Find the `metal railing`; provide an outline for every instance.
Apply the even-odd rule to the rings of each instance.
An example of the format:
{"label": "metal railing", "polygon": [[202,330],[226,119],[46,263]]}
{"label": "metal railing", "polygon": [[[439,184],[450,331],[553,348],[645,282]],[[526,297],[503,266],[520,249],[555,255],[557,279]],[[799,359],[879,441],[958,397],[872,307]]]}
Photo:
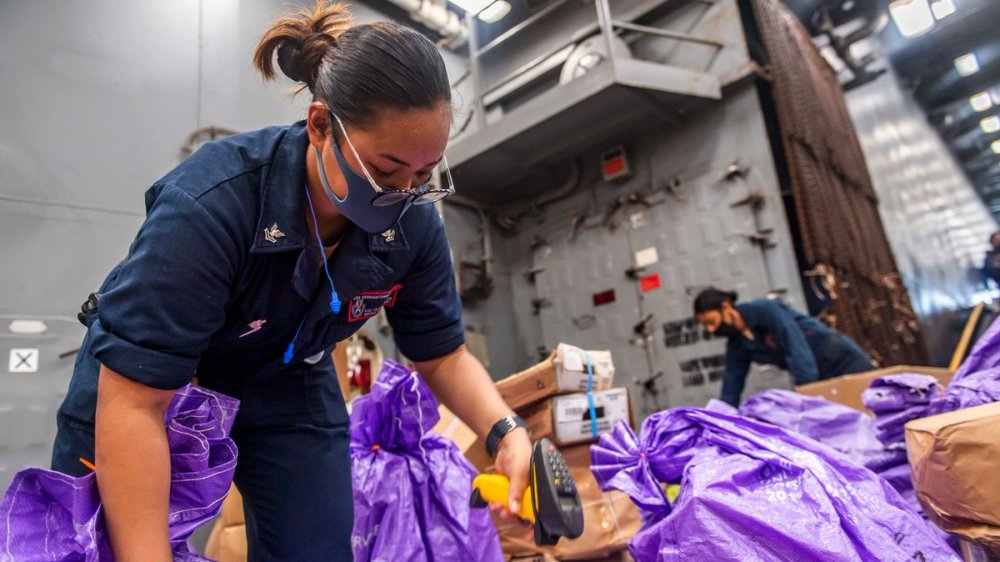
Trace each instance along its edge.
{"label": "metal railing", "polygon": [[[619,32],[632,32],[674,40],[705,45],[715,48],[717,54],[726,46],[721,42],[685,33],[633,23],[671,0],[648,0],[621,14],[619,19],[612,19],[609,0],[594,0],[597,17],[596,22],[584,26],[574,32],[565,40],[485,87],[482,83],[482,68],[480,59],[517,37],[527,29],[538,23],[571,0],[557,0],[480,47],[473,15],[467,15],[468,39],[470,55],[470,73],[475,93],[473,110],[478,128],[483,129],[486,125],[485,99],[492,97],[498,101],[504,96],[496,96],[497,92],[519,80],[531,71],[595,33],[602,35],[608,55],[607,62],[613,70],[615,63],[613,41]],[[685,0],[713,5],[716,0]]]}

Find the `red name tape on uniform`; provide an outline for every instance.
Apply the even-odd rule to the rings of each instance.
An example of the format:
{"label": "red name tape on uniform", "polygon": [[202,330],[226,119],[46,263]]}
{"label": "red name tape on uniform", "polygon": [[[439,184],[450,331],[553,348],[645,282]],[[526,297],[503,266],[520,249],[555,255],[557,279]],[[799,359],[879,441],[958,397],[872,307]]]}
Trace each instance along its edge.
{"label": "red name tape on uniform", "polygon": [[352,298],[348,310],[348,317],[350,322],[354,322],[368,319],[377,315],[383,306],[390,307],[394,306],[398,292],[402,287],[402,285],[397,285],[386,291],[365,292]]}

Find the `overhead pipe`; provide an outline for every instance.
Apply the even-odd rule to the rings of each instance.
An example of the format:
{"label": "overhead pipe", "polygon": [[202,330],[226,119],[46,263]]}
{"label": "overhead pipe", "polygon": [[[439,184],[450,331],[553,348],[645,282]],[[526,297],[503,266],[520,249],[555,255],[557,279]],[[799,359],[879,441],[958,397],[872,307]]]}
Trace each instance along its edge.
{"label": "overhead pipe", "polygon": [[[482,239],[482,257],[481,262],[482,280],[481,284],[484,290],[484,296],[488,296],[493,287],[494,273],[494,255],[490,216],[490,211],[477,202],[465,198],[460,195],[455,194],[441,201],[448,204],[473,211],[478,214]],[[581,172],[581,167],[578,159],[573,159],[568,177],[546,195],[541,196],[530,203],[530,209],[540,209],[570,196],[580,184]],[[505,217],[496,217],[497,225],[507,230],[516,230],[516,224],[525,213],[521,213]]]}
{"label": "overhead pipe", "polygon": [[447,8],[447,0],[388,0],[393,4],[403,9],[416,21],[430,28],[444,36],[444,43],[453,48],[464,43],[467,36],[467,30],[458,15]]}
{"label": "overhead pipe", "polygon": [[874,20],[865,20],[861,27],[845,36],[841,37],[836,32],[837,27],[830,16],[828,8],[824,6],[817,13],[815,24],[818,34],[826,36],[830,47],[854,76],[850,81],[842,84],[842,88],[846,91],[873,81],[886,71],[883,69],[870,70],[869,66],[874,58],[871,54],[860,59],[852,54],[851,48],[854,43],[873,36],[877,31],[878,23]]}
{"label": "overhead pipe", "polygon": [[581,183],[581,163],[575,158],[570,161],[570,167],[568,175],[565,180],[550,190],[546,190],[545,194],[535,199],[513,207],[498,213],[496,219],[497,225],[507,231],[515,232],[521,219],[532,214],[543,212],[544,208],[571,196]]}
{"label": "overhead pipe", "polygon": [[988,143],[984,146],[979,146],[974,151],[970,151],[964,155],[960,153],[959,158],[967,172],[972,176],[976,176],[980,174],[986,173],[990,174],[997,170],[996,159],[997,155],[993,152]]}
{"label": "overhead pipe", "polygon": [[483,298],[488,297],[492,291],[494,278],[493,266],[494,260],[491,225],[488,213],[483,207],[458,195],[453,195],[441,201],[449,204],[474,211],[478,214],[481,234],[482,254],[480,268],[481,276],[479,285],[481,289]]}
{"label": "overhead pipe", "polygon": [[970,76],[961,76],[953,67],[921,82],[915,92],[915,96],[930,110],[956,102],[967,102],[969,96],[994,85],[1000,73],[1000,46],[994,45],[985,45],[975,49],[980,69],[974,74]]}
{"label": "overhead pipe", "polygon": [[984,134],[980,128],[975,128],[958,137],[949,140],[949,147],[954,154],[962,161],[968,161],[978,157],[990,154],[996,156],[991,149],[991,145],[993,141],[1000,140],[1000,134],[996,133],[988,134]]}
{"label": "overhead pipe", "polygon": [[214,126],[209,126],[197,129],[188,136],[181,148],[181,153],[182,159],[186,159],[198,148],[204,143],[228,136],[238,134],[238,131],[222,127]]}
{"label": "overhead pipe", "polygon": [[571,162],[571,167],[568,177],[554,189],[534,201],[533,206],[541,208],[566,198],[573,193],[580,183],[581,167],[580,162],[574,158]]}

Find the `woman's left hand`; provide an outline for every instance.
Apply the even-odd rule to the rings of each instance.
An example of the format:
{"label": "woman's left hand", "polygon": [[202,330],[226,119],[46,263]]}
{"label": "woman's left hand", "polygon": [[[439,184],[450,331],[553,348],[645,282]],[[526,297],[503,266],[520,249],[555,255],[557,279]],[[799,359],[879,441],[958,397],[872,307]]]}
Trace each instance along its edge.
{"label": "woman's left hand", "polygon": [[496,458],[496,468],[499,473],[507,477],[510,482],[510,494],[507,506],[490,506],[498,514],[507,522],[528,525],[526,521],[517,517],[529,478],[530,461],[532,446],[527,430],[523,428],[516,428],[501,439]]}

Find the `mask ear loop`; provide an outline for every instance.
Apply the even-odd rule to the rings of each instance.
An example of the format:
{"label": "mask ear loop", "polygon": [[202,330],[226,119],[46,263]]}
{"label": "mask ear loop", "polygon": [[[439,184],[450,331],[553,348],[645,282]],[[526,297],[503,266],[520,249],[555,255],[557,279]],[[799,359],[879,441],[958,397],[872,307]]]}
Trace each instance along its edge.
{"label": "mask ear loop", "polygon": [[370,183],[377,193],[380,193],[384,191],[373,179],[369,173],[360,156],[351,142],[346,132],[346,129],[338,116],[331,111],[330,110],[330,115],[334,117],[341,131],[348,146],[355,157],[365,177]]}
{"label": "mask ear loop", "polygon": [[342,203],[349,197],[350,193],[347,193],[344,198],[339,197],[332,189],[329,184],[327,178],[324,163],[323,165],[322,156],[320,151],[317,147],[315,150],[317,164],[320,177],[321,183],[329,199]]}

